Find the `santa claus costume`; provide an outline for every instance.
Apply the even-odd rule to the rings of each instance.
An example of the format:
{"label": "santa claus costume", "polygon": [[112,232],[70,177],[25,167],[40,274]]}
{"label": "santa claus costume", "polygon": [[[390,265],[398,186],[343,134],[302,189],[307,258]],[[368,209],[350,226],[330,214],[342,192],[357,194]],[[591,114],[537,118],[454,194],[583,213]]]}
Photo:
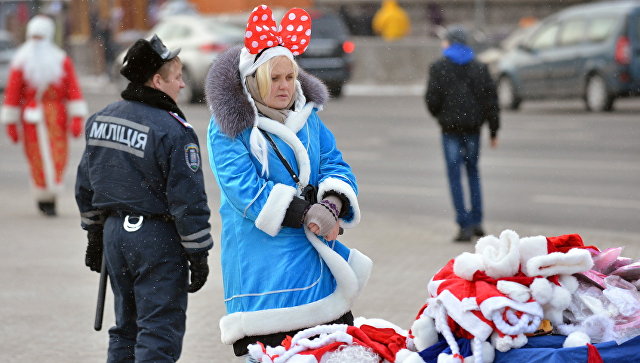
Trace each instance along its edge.
{"label": "santa claus costume", "polygon": [[38,15],[31,19],[27,26],[27,41],[20,47],[12,61],[5,93],[4,103],[0,115],[0,121],[5,124],[8,136],[16,144],[22,139],[26,156],[29,164],[36,200],[41,211],[46,215],[55,216],[55,204],[56,194],[61,188],[68,157],[68,133],[75,137],[81,136],[83,121],[88,111],[80,89],[71,59],[58,47],[52,42],[55,32],[55,24],[49,17]]}

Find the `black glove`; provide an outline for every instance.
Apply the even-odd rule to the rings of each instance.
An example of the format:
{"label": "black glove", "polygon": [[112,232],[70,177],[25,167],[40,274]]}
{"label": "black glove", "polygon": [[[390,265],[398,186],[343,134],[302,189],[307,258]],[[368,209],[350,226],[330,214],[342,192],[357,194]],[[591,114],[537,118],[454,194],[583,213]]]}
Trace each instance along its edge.
{"label": "black glove", "polygon": [[87,236],[88,242],[85,257],[85,265],[90,268],[90,270],[100,273],[103,254],[103,229],[95,229],[87,231]]}
{"label": "black glove", "polygon": [[187,254],[187,258],[189,262],[189,268],[191,272],[190,280],[191,282],[188,288],[188,292],[192,293],[196,292],[202,288],[206,281],[208,277],[209,272],[209,268],[207,260],[208,256],[208,252],[203,252],[191,254]]}

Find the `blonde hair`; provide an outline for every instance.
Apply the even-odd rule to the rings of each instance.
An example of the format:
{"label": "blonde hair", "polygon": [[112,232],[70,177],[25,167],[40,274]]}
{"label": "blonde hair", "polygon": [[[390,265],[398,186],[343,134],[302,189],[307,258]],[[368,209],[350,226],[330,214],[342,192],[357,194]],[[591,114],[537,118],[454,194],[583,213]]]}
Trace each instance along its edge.
{"label": "blonde hair", "polygon": [[296,62],[292,60],[285,56],[277,56],[270,59],[266,62],[259,66],[256,71],[255,75],[260,95],[263,100],[267,98],[271,89],[272,82],[271,75],[271,70],[275,67],[276,63],[283,59],[290,61],[293,67],[294,79],[297,79],[299,71],[299,67]]}

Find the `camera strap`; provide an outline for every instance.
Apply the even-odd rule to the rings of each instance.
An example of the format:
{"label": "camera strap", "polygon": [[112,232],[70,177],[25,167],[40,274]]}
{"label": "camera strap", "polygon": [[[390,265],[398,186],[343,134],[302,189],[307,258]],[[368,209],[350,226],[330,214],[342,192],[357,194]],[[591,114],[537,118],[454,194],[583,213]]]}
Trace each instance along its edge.
{"label": "camera strap", "polygon": [[294,181],[302,191],[303,187],[298,177],[293,170],[290,165],[281,153],[278,148],[274,141],[271,137],[265,130],[259,129],[260,131],[271,145],[277,156],[290,174]]}

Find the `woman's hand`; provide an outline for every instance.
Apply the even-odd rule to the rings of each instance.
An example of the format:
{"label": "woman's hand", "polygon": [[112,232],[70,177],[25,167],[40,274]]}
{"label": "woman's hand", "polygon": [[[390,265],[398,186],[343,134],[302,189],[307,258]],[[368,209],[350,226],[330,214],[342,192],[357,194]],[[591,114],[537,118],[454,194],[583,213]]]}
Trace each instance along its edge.
{"label": "woman's hand", "polygon": [[[327,234],[323,236],[326,240],[331,241],[337,239],[337,238],[339,234],[340,226],[339,222],[336,222],[332,229]],[[317,235],[320,235],[320,228],[317,224],[313,223],[309,223],[307,226],[309,230],[313,233]]]}

